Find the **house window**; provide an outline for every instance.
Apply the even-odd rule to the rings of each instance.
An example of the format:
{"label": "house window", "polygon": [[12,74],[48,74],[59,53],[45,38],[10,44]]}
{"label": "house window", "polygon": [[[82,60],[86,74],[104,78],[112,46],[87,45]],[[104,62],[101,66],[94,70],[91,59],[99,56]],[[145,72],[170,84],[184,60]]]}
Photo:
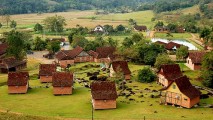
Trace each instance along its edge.
{"label": "house window", "polygon": [[176,89],[176,85],[173,85],[173,89]]}
{"label": "house window", "polygon": [[188,59],[188,63],[189,65],[189,61]]}
{"label": "house window", "polygon": [[186,101],[189,99],[185,98],[183,99]]}
{"label": "house window", "polygon": [[105,102],[107,102],[107,100],[102,100]]}

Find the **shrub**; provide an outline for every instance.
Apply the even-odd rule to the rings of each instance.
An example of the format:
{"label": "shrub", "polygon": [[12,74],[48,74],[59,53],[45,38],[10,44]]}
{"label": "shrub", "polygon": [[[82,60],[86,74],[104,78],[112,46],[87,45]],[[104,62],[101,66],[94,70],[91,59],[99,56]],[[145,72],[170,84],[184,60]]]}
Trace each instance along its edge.
{"label": "shrub", "polygon": [[156,77],[156,76],[149,67],[147,67],[141,70],[139,70],[138,75],[138,81],[144,83],[149,83],[154,81]]}

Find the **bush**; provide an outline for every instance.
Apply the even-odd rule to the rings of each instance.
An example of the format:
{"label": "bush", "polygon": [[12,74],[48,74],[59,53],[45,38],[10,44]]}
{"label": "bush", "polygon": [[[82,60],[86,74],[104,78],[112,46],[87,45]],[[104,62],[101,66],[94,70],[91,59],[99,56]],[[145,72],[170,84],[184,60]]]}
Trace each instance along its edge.
{"label": "bush", "polygon": [[154,81],[156,77],[156,76],[149,67],[147,67],[141,70],[139,70],[138,75],[138,81],[144,83],[149,83]]}

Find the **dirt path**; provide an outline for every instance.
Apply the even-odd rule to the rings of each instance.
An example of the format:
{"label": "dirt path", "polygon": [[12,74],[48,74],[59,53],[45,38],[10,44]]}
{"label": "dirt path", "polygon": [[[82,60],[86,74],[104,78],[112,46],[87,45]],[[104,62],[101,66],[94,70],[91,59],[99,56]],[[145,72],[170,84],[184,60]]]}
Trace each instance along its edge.
{"label": "dirt path", "polygon": [[203,43],[199,40],[200,39],[196,37],[198,36],[196,36],[192,33],[190,33],[192,37],[193,38],[188,38],[191,40],[203,47],[204,47]]}
{"label": "dirt path", "polygon": [[150,31],[149,36],[151,38],[155,37],[155,31]]}
{"label": "dirt path", "polygon": [[28,55],[26,56],[31,59],[35,59],[42,62],[42,63],[46,64],[50,64],[55,60],[53,59],[48,59],[43,57],[43,55],[48,53],[48,51],[38,51],[34,52],[34,54]]}

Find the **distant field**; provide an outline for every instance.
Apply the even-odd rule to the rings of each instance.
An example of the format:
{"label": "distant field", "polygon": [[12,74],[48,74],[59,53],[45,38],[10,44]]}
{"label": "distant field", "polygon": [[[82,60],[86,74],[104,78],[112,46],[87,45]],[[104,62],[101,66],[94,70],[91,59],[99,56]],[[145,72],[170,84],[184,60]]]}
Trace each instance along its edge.
{"label": "distant field", "polygon": [[191,33],[172,33],[170,34],[174,36],[172,37],[167,37],[167,34],[165,33],[155,33],[155,37],[158,38],[171,39],[185,39],[193,37],[189,34]]}
{"label": "distant field", "polygon": [[184,14],[193,14],[200,13],[200,10],[198,5],[195,5],[195,6],[183,9],[180,11]]}

